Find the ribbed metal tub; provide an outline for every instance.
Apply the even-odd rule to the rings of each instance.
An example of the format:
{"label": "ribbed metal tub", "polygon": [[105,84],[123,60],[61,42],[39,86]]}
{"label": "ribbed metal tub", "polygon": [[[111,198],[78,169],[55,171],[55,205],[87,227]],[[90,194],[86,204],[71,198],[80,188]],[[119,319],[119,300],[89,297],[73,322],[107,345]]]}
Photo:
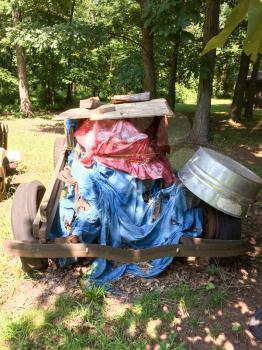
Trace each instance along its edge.
{"label": "ribbed metal tub", "polygon": [[207,148],[200,147],[192,157],[178,173],[181,182],[195,195],[210,205],[225,213],[238,218],[245,216],[249,207],[255,199],[262,186],[262,179],[247,168],[230,158],[222,154]]}

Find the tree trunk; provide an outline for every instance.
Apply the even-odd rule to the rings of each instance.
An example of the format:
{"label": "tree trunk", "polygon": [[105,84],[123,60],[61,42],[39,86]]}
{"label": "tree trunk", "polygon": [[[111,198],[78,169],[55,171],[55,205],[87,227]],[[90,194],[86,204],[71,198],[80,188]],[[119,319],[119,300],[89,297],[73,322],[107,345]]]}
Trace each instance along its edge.
{"label": "tree trunk", "polygon": [[[150,17],[151,13],[148,9],[148,0],[139,0],[141,11],[143,17],[142,26],[142,60],[144,68],[145,73],[144,82],[144,90],[150,92],[152,98],[154,98],[156,94],[155,68],[154,57],[154,43],[153,45],[154,38],[154,34],[152,33],[152,29],[149,25],[145,27],[144,22]],[[143,15],[146,13],[146,16]]]}
{"label": "tree trunk", "polygon": [[168,87],[168,101],[171,108],[175,108],[176,95],[176,91],[175,86],[177,78],[177,67],[178,59],[179,49],[181,38],[181,31],[177,32],[174,38],[173,45],[172,56],[170,62],[170,71]]}
{"label": "tree trunk", "polygon": [[66,102],[68,103],[72,102],[73,96],[72,91],[73,93],[73,83],[71,82],[69,83],[67,83],[67,89]]}
{"label": "tree trunk", "polygon": [[244,96],[246,85],[246,80],[248,72],[250,59],[249,58],[244,52],[242,52],[240,61],[240,65],[237,79],[234,91],[234,95],[232,101],[231,107],[230,108],[229,117],[236,121],[241,121],[241,115],[244,102]]}
{"label": "tree trunk", "polygon": [[254,63],[252,72],[248,87],[246,93],[246,101],[244,118],[248,120],[252,120],[253,118],[253,111],[255,92],[256,94],[257,79],[259,68],[261,56],[259,54],[257,61]]}
{"label": "tree trunk", "polygon": [[[32,116],[32,108],[29,96],[27,80],[26,67],[26,62],[24,48],[18,45],[16,47],[17,66],[18,72],[19,88],[20,106],[20,110],[21,112],[26,114],[28,117]],[[14,9],[12,12],[12,18],[14,26],[21,21],[21,14],[20,10]]]}
{"label": "tree trunk", "polygon": [[[215,62],[215,50],[213,50],[202,57],[200,70],[199,87],[199,98],[195,114],[193,123],[193,127],[189,135],[190,139],[197,143],[206,143],[208,139],[209,122],[208,122],[211,103],[212,91],[212,85],[214,72]],[[206,9],[203,33],[203,47],[209,40],[209,39],[216,35],[218,31],[219,27],[219,16],[220,0],[206,0]],[[201,72],[205,72],[204,77]]]}
{"label": "tree trunk", "polygon": [[[67,85],[67,92],[66,101],[67,103],[71,103],[73,99],[73,82],[69,82]],[[72,24],[73,20],[75,6],[76,0],[73,0],[71,6],[70,16],[69,19],[69,23]],[[72,56],[71,53],[71,47],[68,54],[68,71],[70,71],[71,67]],[[71,42],[73,41],[73,37],[71,34]]]}

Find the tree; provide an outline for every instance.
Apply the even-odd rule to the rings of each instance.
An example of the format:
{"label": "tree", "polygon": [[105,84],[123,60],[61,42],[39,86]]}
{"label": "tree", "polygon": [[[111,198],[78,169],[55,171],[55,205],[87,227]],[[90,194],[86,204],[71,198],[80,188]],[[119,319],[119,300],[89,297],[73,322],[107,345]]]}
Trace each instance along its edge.
{"label": "tree", "polygon": [[[199,98],[196,111],[194,116],[193,127],[188,137],[194,142],[200,143],[206,143],[208,140],[208,120],[211,102],[212,92],[212,84],[214,71],[215,61],[215,50],[213,50],[205,55],[202,59],[200,70],[199,89]],[[203,34],[203,45],[206,45],[210,38],[214,36],[217,33],[219,25],[219,14],[220,0],[206,0],[206,8],[204,25]]]}
{"label": "tree", "polygon": [[241,115],[244,102],[244,96],[246,84],[246,80],[248,72],[249,64],[250,59],[249,58],[244,52],[242,52],[240,62],[239,70],[237,80],[235,86],[234,93],[231,106],[230,109],[229,115],[231,119],[237,121],[241,121]]}
{"label": "tree", "polygon": [[[66,102],[68,103],[72,102],[72,97],[73,87],[74,85],[72,81],[67,84],[67,91]],[[69,23],[71,25],[73,21],[74,12],[75,8],[76,0],[72,0],[71,8],[70,12]],[[72,50],[70,46],[68,54],[68,68],[69,72],[71,68],[72,55],[71,52]],[[71,31],[70,39],[72,39],[69,41],[73,41],[73,36]]]}
{"label": "tree", "polygon": [[[181,102],[195,98],[198,83],[200,62],[199,55],[201,50],[205,6],[203,0],[83,0],[79,1],[73,0],[37,0],[0,0],[0,88],[1,110],[7,109],[11,110],[13,105],[17,104],[18,95],[14,84],[8,84],[9,77],[17,76],[16,46],[22,47],[26,53],[26,72],[31,99],[35,108],[66,108],[65,103],[75,104],[77,98],[93,95],[98,95],[106,101],[114,94],[136,92],[146,89],[159,96],[167,97],[173,107],[177,98]],[[220,50],[215,73],[216,93],[231,96],[238,69],[235,61],[246,28],[234,32],[225,50]],[[17,3],[24,17],[14,28],[10,14],[12,7],[16,8]],[[210,69],[208,59],[204,56],[201,65],[201,78],[208,78]],[[220,19],[222,26],[230,11],[230,4],[222,2]]]}
{"label": "tree", "polygon": [[[162,68],[166,67],[166,77],[167,83],[165,87],[167,90],[167,98],[170,106],[174,109],[176,97],[176,89],[177,75],[179,68],[179,63],[183,63],[183,59],[179,62],[180,51],[181,47],[189,42],[193,47],[192,43],[195,39],[192,28],[200,19],[199,9],[200,1],[184,0],[163,0],[160,2],[156,2],[153,8],[150,24],[155,35],[155,46],[156,66],[157,70],[161,72]],[[191,74],[192,65],[188,65],[186,69]],[[157,81],[158,89],[162,82]]]}
{"label": "tree", "polygon": [[140,5],[141,13],[141,23],[142,41],[141,45],[142,49],[142,60],[144,68],[145,73],[144,82],[144,90],[150,92],[152,98],[154,98],[156,94],[155,65],[154,58],[154,34],[152,30],[152,26],[150,24],[150,20],[152,13],[152,0],[138,0]]}
{"label": "tree", "polygon": [[[32,108],[29,96],[27,79],[26,64],[25,52],[23,47],[19,45],[16,45],[16,53],[17,63],[18,75],[19,85],[20,107],[20,111],[28,116],[32,116]],[[20,21],[21,23],[21,11],[18,9],[13,9],[12,13],[12,17],[14,26],[16,26]]]}
{"label": "tree", "polygon": [[175,35],[174,36],[172,43],[173,48],[170,60],[170,69],[168,85],[168,90],[167,99],[171,108],[175,108],[176,96],[176,91],[175,86],[177,79],[178,61],[179,53],[179,49],[181,41],[181,31],[177,31]]}
{"label": "tree", "polygon": [[259,55],[256,62],[253,64],[253,68],[251,76],[249,82],[249,84],[246,90],[246,99],[245,97],[246,102],[245,109],[244,118],[247,120],[252,120],[253,118],[253,112],[254,98],[256,90],[257,79],[259,68],[261,56]]}
{"label": "tree", "polygon": [[261,0],[239,0],[238,3],[232,11],[226,22],[223,30],[217,35],[212,38],[206,45],[202,53],[203,55],[212,50],[218,47],[223,47],[228,38],[238,25],[247,17],[248,23],[247,28],[246,37],[244,41],[243,48],[244,53],[248,56],[250,55],[252,61],[254,62],[257,60],[258,54],[262,54],[262,4]]}

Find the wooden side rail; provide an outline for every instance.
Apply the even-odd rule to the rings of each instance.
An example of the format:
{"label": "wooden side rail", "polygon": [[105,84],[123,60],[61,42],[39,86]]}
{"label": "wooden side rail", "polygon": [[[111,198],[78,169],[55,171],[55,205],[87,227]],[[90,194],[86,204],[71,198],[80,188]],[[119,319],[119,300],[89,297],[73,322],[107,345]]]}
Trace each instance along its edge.
{"label": "wooden side rail", "polygon": [[14,240],[5,242],[5,248],[11,255],[24,257],[43,258],[83,257],[92,258],[99,257],[123,263],[136,263],[169,256],[174,258],[175,256],[182,257],[192,256],[201,257],[231,257],[245,254],[250,247],[248,241],[244,240],[214,240],[194,238],[191,244],[186,244],[166,245],[150,248],[136,250],[132,249],[114,248],[110,246],[105,246],[97,244],[71,243],[38,243]]}
{"label": "wooden side rail", "polygon": [[53,222],[58,205],[59,200],[61,192],[63,188],[63,182],[57,178],[60,172],[64,167],[66,162],[67,153],[67,150],[68,149],[64,148],[58,160],[53,176],[47,189],[41,202],[37,213],[33,223],[33,235],[41,241],[39,242],[45,242],[47,239],[47,234],[50,229]]}

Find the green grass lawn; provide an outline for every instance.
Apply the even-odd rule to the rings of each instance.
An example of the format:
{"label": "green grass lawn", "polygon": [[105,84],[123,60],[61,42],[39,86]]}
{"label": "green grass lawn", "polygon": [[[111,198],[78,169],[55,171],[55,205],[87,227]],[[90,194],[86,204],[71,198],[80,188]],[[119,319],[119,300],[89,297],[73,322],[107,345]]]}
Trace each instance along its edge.
{"label": "green grass lawn", "polygon": [[[47,307],[41,304],[31,307],[2,309],[0,316],[1,323],[0,336],[0,349],[37,349],[63,349],[67,350],[84,349],[163,349],[187,349],[184,339],[198,335],[202,338],[215,339],[224,331],[225,307],[229,291],[226,284],[221,286],[209,281],[216,271],[206,272],[206,280],[198,286],[192,285],[191,278],[171,288],[155,290],[137,298],[121,312],[121,307],[113,307],[114,314],[108,317],[104,290],[94,288],[90,291],[80,289],[76,297],[69,291],[59,296]],[[8,257],[3,248],[3,241],[11,238],[10,212],[13,194],[18,183],[31,181],[37,179],[47,185],[53,170],[53,145],[55,138],[64,130],[60,124],[50,120],[50,116],[31,119],[11,119],[6,121],[9,127],[9,149],[20,150],[22,154],[22,160],[18,168],[18,174],[9,179],[10,185],[6,200],[0,204],[0,305],[4,306],[8,300],[16,296],[22,284],[28,281],[33,285],[37,283],[37,276],[28,276],[21,272],[19,260]],[[228,101],[215,101],[212,110],[216,119],[212,119],[211,128],[211,146],[233,156],[258,173],[262,173],[260,162],[260,144],[259,135],[255,128],[258,119],[251,125],[240,128],[228,125],[225,118]],[[179,137],[190,128],[190,114],[195,110],[195,105],[177,104],[177,111],[189,116],[189,121],[183,117],[177,124],[170,125],[170,139]],[[172,164],[177,170],[186,162],[195,151],[195,146],[185,145],[171,153]],[[244,333],[241,325],[227,327],[227,334],[234,337]],[[210,340],[206,347],[199,345],[201,349],[225,349]]]}
{"label": "green grass lawn", "polygon": [[[211,108],[211,115],[224,116],[226,117],[229,112],[231,101],[230,99],[218,99],[214,98],[212,99]],[[188,103],[177,103],[175,107],[175,111],[187,114],[193,114],[196,108],[196,103],[194,102],[190,102]],[[254,111],[254,116],[255,118],[260,117],[262,117],[262,110],[256,109]]]}
{"label": "green grass lawn", "polygon": [[[216,288],[211,283],[193,290],[186,283],[163,292],[152,292],[136,299],[131,306],[116,310],[114,314],[109,317],[105,310],[105,300],[103,294],[98,297],[93,293],[83,293],[83,296],[78,298],[67,295],[59,296],[50,309],[46,310],[41,307],[31,309],[11,317],[7,315],[3,316],[1,320],[0,338],[3,343],[9,344],[10,349],[23,349],[27,350],[52,349],[79,350],[83,349],[130,350],[146,349],[150,344],[153,349],[157,344],[159,349],[165,349],[182,350],[186,349],[183,341],[179,340],[178,333],[176,329],[178,325],[187,327],[189,333],[198,331],[206,318],[218,311],[222,307],[227,296],[226,289]],[[216,337],[221,331],[221,325],[215,324],[214,326],[210,326],[207,335]],[[186,315],[181,322],[181,314]]]}
{"label": "green grass lawn", "polygon": [[[12,260],[3,252],[3,240],[11,237],[10,209],[11,210],[12,195],[17,187],[18,183],[29,182],[37,179],[41,181],[46,185],[48,184],[52,170],[53,162],[52,164],[53,144],[54,140],[57,135],[55,132],[45,132],[46,120],[42,119],[13,119],[6,121],[9,127],[9,150],[21,150],[22,160],[18,167],[18,174],[7,180],[11,182],[6,200],[0,204],[0,240],[1,244],[0,257],[0,292],[8,286],[12,288],[16,285],[17,280],[24,275],[20,271],[20,266],[16,260]],[[13,282],[9,283],[11,279]]]}
{"label": "green grass lawn", "polygon": [[[228,155],[240,162],[262,177],[262,168],[261,164],[262,156],[262,110],[255,110],[253,120],[242,124],[234,123],[230,123],[228,119],[228,113],[230,106],[231,100],[224,100],[212,99],[210,126],[210,131],[209,138],[211,147]],[[174,168],[179,169],[194,153],[199,146],[194,146],[186,144],[177,146],[176,141],[187,134],[190,130],[192,123],[192,119],[196,108],[196,104],[192,103],[183,104],[178,102],[175,109],[176,117],[169,120],[169,141],[172,147],[173,153],[169,156]]]}

